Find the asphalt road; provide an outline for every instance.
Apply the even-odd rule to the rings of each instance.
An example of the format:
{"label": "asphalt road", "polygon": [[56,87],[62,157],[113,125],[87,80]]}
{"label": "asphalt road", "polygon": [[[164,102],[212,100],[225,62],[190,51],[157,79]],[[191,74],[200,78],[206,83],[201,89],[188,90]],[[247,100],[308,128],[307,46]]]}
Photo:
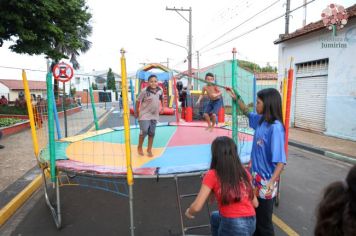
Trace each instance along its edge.
{"label": "asphalt road", "polygon": [[[58,231],[53,222],[49,210],[45,204],[42,189],[38,190],[30,199],[0,230],[0,235],[64,235],[129,235],[129,228],[128,199],[119,195],[97,189],[74,186],[61,188],[61,195],[63,218],[63,228]],[[313,235],[313,229],[315,222],[315,209],[324,187],[334,181],[343,180],[351,166],[347,164],[326,158],[294,147],[290,147],[288,162],[282,177],[281,186],[281,197],[279,206],[275,208],[274,214],[300,235]],[[134,211],[135,231],[136,235],[181,235],[178,209],[176,201],[175,184],[173,179],[144,179],[134,181]],[[194,193],[199,190],[200,182],[200,177],[189,177],[179,182],[183,193]],[[102,128],[122,125],[118,113],[114,111],[109,116]],[[208,224],[208,217],[205,210],[193,221],[187,221],[186,224]],[[275,225],[276,235],[288,235],[280,228]],[[203,229],[195,233],[209,234],[209,229]],[[193,199],[186,199],[183,203],[184,207],[190,203]],[[173,117],[162,117],[161,121],[168,121]]]}

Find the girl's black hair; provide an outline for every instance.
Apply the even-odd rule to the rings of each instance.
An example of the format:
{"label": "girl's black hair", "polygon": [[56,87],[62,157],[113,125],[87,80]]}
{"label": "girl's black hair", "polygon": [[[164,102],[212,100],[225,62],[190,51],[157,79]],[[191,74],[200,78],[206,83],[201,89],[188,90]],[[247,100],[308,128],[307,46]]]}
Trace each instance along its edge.
{"label": "girl's black hair", "polygon": [[343,230],[345,235],[356,235],[356,165],[354,165],[350,170],[346,178],[347,192],[348,198],[349,200],[345,207],[345,208],[343,216]]}
{"label": "girl's black hair", "polygon": [[318,206],[317,211],[317,220],[315,228],[314,233],[317,236],[331,235],[336,236],[342,235],[349,236],[355,235],[356,231],[356,164],[350,170],[346,178],[346,183],[340,181],[330,184],[325,190],[321,201]]}
{"label": "girl's black hair", "polygon": [[347,201],[346,192],[346,188],[342,182],[338,181],[331,184],[324,190],[323,198],[319,204],[318,208],[317,217],[317,221],[314,232],[314,236],[323,236],[328,235],[339,236],[343,235],[342,224],[342,217],[345,205]]}
{"label": "girl's black hair", "polygon": [[221,189],[221,201],[222,205],[227,205],[235,202],[239,202],[243,196],[241,194],[241,188],[245,188],[251,201],[253,198],[253,190],[249,179],[245,169],[242,165],[239,157],[237,153],[237,147],[234,141],[230,138],[226,136],[216,137],[211,146],[212,158],[210,168],[215,170],[220,183]]}
{"label": "girl's black hair", "polygon": [[262,117],[260,121],[260,125],[264,121],[268,122],[269,124],[273,124],[275,120],[279,120],[283,125],[282,112],[282,106],[281,97],[279,93],[276,89],[272,88],[269,88],[261,90],[257,93],[257,97],[263,102],[263,112]]}

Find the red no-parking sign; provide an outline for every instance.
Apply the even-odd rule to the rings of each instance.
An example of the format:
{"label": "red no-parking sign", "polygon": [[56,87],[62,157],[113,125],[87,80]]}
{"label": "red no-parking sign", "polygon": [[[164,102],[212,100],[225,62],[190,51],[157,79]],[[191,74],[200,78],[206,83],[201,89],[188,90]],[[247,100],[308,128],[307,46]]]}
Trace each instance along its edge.
{"label": "red no-parking sign", "polygon": [[56,64],[53,68],[53,75],[55,79],[60,81],[64,83],[65,82],[69,81],[73,76],[74,72],[72,67],[69,65],[63,62]]}

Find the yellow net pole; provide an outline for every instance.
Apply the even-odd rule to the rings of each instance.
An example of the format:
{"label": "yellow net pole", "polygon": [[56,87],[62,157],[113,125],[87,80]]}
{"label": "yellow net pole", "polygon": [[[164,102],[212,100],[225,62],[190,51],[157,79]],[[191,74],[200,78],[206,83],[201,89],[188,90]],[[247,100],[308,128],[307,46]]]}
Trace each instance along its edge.
{"label": "yellow net pole", "polygon": [[35,121],[34,117],[32,104],[31,101],[31,95],[29,89],[27,78],[25,70],[22,70],[22,77],[24,88],[25,96],[27,107],[30,123],[31,129],[31,133],[33,142],[34,152],[37,159],[38,159],[39,149],[38,141],[36,131]]}
{"label": "yellow net pole", "polygon": [[128,104],[128,90],[127,83],[126,64],[125,53],[124,49],[121,49],[121,65],[122,87],[122,95],[124,112],[123,119],[124,123],[125,145],[126,155],[127,177],[127,181],[128,185],[132,185],[133,183],[133,176],[131,162],[131,156],[130,135],[130,125],[129,116],[130,116]]}
{"label": "yellow net pole", "polygon": [[130,236],[134,236],[134,231],[133,206],[133,177],[131,161],[131,156],[130,133],[130,114],[128,104],[128,92],[127,79],[126,66],[125,51],[126,50],[122,49],[120,50],[121,54],[121,65],[122,87],[122,99],[124,112],[123,115],[124,126],[125,144],[126,155],[127,177],[127,181],[129,188],[129,195],[130,227]]}

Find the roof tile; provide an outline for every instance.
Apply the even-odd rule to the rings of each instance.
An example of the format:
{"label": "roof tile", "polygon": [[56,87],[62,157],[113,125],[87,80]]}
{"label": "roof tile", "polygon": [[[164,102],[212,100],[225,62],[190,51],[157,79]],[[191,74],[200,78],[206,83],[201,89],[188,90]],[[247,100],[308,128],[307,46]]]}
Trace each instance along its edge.
{"label": "roof tile", "polygon": [[[0,79],[0,83],[4,84],[7,87],[12,90],[24,90],[23,81],[21,80],[12,80]],[[46,82],[44,81],[28,81],[30,91],[31,90],[46,90]]]}

